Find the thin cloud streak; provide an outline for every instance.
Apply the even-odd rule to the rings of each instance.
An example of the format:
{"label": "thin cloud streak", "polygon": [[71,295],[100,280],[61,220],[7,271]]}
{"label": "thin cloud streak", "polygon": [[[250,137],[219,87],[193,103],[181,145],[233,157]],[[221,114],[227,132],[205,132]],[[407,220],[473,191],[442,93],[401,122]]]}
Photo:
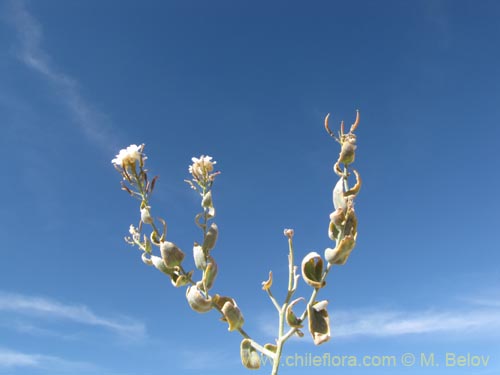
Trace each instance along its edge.
{"label": "thin cloud streak", "polygon": [[66,304],[46,298],[27,296],[18,294],[0,293],[0,311],[10,311],[23,314],[51,317],[62,319],[86,325],[101,327],[112,331],[118,334],[136,339],[143,339],[146,335],[146,330],[145,325],[130,318],[113,319],[100,316],[95,313],[89,308],[83,305],[74,305]]}
{"label": "thin cloud streak", "polygon": [[463,311],[457,309],[446,311],[432,311],[408,312],[388,310],[376,311],[347,311],[334,313],[332,318],[334,326],[332,332],[334,337],[375,336],[396,336],[414,334],[428,334],[448,332],[454,332],[458,334],[466,334],[484,332],[500,331],[500,311],[496,309],[482,309]]}
{"label": "thin cloud streak", "polygon": [[56,89],[61,99],[68,108],[75,121],[90,141],[97,144],[107,152],[117,149],[114,138],[110,133],[109,126],[105,125],[105,116],[92,108],[92,107],[82,96],[79,91],[78,83],[75,79],[56,68],[50,56],[42,47],[43,30],[38,21],[30,14],[22,0],[11,0],[9,9],[11,16],[9,20],[16,31],[19,40],[18,57],[25,65],[41,75],[51,83]]}
{"label": "thin cloud streak", "polygon": [[57,372],[62,371],[73,373],[76,373],[82,371],[95,371],[99,369],[95,365],[85,362],[71,361],[59,357],[40,354],[29,354],[0,347],[0,369],[5,368],[13,369],[14,368],[38,368]]}

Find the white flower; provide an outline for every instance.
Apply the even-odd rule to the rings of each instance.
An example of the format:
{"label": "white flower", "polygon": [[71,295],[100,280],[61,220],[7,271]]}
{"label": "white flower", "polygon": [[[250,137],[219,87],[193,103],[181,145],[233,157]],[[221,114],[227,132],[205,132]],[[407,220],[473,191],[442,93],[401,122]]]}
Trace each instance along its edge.
{"label": "white flower", "polygon": [[136,228],[132,225],[130,225],[129,232],[132,236],[133,240],[137,241],[137,243],[140,239],[140,234],[137,228]]}
{"label": "white flower", "polygon": [[192,159],[193,164],[189,167],[189,171],[196,179],[201,180],[205,178],[209,173],[213,171],[214,167],[213,167],[216,161],[212,161],[212,157],[208,156],[201,155],[199,159],[194,157]]}
{"label": "white flower", "polygon": [[115,165],[124,168],[128,165],[135,163],[136,161],[145,160],[146,158],[142,152],[144,144],[139,146],[132,144],[125,149],[121,149],[116,157],[111,161]]}

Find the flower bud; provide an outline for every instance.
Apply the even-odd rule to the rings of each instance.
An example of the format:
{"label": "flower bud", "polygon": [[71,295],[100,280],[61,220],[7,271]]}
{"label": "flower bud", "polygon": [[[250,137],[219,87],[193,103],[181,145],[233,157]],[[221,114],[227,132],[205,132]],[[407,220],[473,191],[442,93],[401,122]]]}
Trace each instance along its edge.
{"label": "flower bud", "polygon": [[196,286],[189,286],[186,292],[186,296],[188,303],[193,310],[200,313],[206,313],[212,309],[212,301],[210,297],[206,298]]}
{"label": "flower bud", "polygon": [[311,252],[305,256],[302,262],[302,273],[304,281],[309,285],[315,288],[322,288],[326,283],[322,280],[323,276],[323,261],[321,257],[317,252]]}
{"label": "flower bud", "polygon": [[163,260],[168,267],[172,268],[180,265],[185,255],[174,243],[166,241],[162,241],[160,245],[160,249]]}
{"label": "flower bud", "polygon": [[288,239],[292,239],[294,235],[294,230],[292,229],[284,229],[284,234]]}
{"label": "flower bud", "polygon": [[212,223],[205,236],[204,241],[202,246],[204,250],[204,251],[208,251],[212,250],[215,246],[217,240],[218,234],[218,228],[216,224]]}
{"label": "flower bud", "polygon": [[246,368],[251,369],[260,369],[260,357],[256,350],[251,346],[251,340],[246,338],[242,340],[240,347],[240,354],[242,363]]}

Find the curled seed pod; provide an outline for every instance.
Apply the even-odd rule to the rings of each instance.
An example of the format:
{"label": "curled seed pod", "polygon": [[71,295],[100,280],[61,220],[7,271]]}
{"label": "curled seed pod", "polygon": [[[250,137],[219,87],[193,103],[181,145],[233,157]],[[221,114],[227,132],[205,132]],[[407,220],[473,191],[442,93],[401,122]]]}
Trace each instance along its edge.
{"label": "curled seed pod", "polygon": [[327,305],[327,301],[322,301],[320,302],[315,302],[307,306],[308,317],[309,325],[309,330],[311,334],[315,345],[319,345],[329,340],[331,336],[330,333],[330,325],[328,313],[326,309]]}
{"label": "curled seed pod", "polygon": [[347,134],[345,137],[344,141],[342,142],[341,151],[339,155],[338,162],[342,163],[346,165],[353,163],[355,159],[356,142],[356,138],[354,134]]}
{"label": "curled seed pod", "polygon": [[205,236],[204,241],[202,246],[204,251],[207,252],[213,249],[215,246],[217,240],[218,234],[218,228],[216,224],[212,223]]}
{"label": "curled seed pod", "polygon": [[221,310],[224,316],[225,321],[227,321],[229,325],[228,330],[233,331],[238,329],[242,327],[244,323],[244,319],[241,312],[234,301],[229,301],[225,302]]}
{"label": "curled seed pod", "polygon": [[162,272],[170,276],[172,275],[173,271],[173,269],[167,267],[165,263],[161,257],[156,256],[152,255],[150,259],[152,263],[155,267],[156,268]]}
{"label": "curled seed pod", "polygon": [[242,363],[246,368],[251,369],[260,369],[260,357],[256,350],[252,347],[251,342],[249,339],[246,338],[242,340],[240,347],[240,354]]}
{"label": "curled seed pod", "polygon": [[150,206],[146,206],[140,209],[141,217],[141,221],[144,223],[148,224],[152,224],[153,223],[153,219],[150,213]]}
{"label": "curled seed pod", "polygon": [[163,260],[167,266],[167,267],[172,268],[180,265],[185,255],[174,243],[167,241],[162,241],[160,245],[160,249]]}
{"label": "curled seed pod", "polygon": [[208,209],[208,213],[209,217],[214,217],[215,215],[215,209],[213,203],[211,191],[209,191],[203,196],[201,204],[203,206],[201,207]]}
{"label": "curled seed pod", "polygon": [[189,306],[195,311],[201,313],[206,313],[212,309],[212,301],[210,297],[206,298],[196,286],[189,286],[186,291],[186,296]]}
{"label": "curled seed pod", "polygon": [[309,285],[315,288],[322,288],[326,283],[322,280],[323,276],[323,261],[321,257],[317,252],[311,252],[305,256],[302,262],[302,273],[304,281]]}
{"label": "curled seed pod", "polygon": [[302,328],[303,326],[302,322],[295,314],[292,309],[295,304],[302,300],[304,300],[304,298],[300,297],[302,298],[298,298],[291,302],[287,308],[286,313],[286,320],[288,325],[293,328]]}
{"label": "curled seed pod", "polygon": [[196,268],[201,270],[205,269],[207,265],[207,261],[205,253],[203,250],[202,246],[201,246],[196,242],[195,241],[193,248],[193,256]]}
{"label": "curled seed pod", "polygon": [[343,265],[345,264],[352,251],[355,246],[356,242],[354,236],[348,235],[342,239],[338,245],[334,249],[328,248],[325,251],[325,258],[330,264]]}
{"label": "curled seed pod", "polygon": [[264,348],[274,353],[276,353],[277,349],[277,346],[273,344],[269,343],[266,343],[264,346]]}
{"label": "curled seed pod", "polygon": [[333,203],[336,210],[339,208],[346,210],[347,206],[347,202],[345,198],[344,191],[344,179],[345,178],[341,177],[336,184],[333,190]]}
{"label": "curled seed pod", "polygon": [[216,263],[213,257],[209,257],[209,262],[208,262],[203,274],[203,284],[208,292],[213,286],[215,279],[217,275],[218,268]]}

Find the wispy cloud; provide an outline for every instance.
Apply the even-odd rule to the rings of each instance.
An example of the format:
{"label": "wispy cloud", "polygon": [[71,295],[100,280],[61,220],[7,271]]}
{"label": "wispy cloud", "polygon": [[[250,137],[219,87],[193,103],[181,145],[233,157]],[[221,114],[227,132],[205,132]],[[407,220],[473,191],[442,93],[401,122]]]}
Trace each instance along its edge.
{"label": "wispy cloud", "polygon": [[10,311],[26,315],[55,318],[86,325],[100,327],[114,332],[120,335],[136,339],[143,339],[146,335],[146,329],[144,324],[128,317],[112,318],[101,316],[92,311],[89,307],[82,305],[65,304],[55,300],[39,297],[28,296],[19,294],[5,293],[0,293],[0,311]]}
{"label": "wispy cloud", "polygon": [[35,354],[25,353],[4,348],[0,348],[0,369],[5,368],[9,369],[18,368],[37,368],[52,371],[73,373],[77,373],[83,371],[94,371],[98,370],[97,366],[87,362],[73,361],[67,360],[59,357],[40,354]]}
{"label": "wispy cloud", "polygon": [[337,337],[370,336],[394,336],[414,334],[427,334],[449,332],[454,332],[459,335],[467,335],[473,332],[485,332],[489,333],[493,331],[500,332],[500,309],[472,309],[466,310],[452,309],[454,310],[403,311],[388,310],[370,311],[342,311],[333,313],[335,328],[332,334]]}
{"label": "wispy cloud", "polygon": [[27,9],[23,0],[11,0],[8,8],[9,12],[8,21],[15,29],[19,42],[17,50],[17,55],[20,61],[47,80],[54,88],[62,101],[66,106],[77,124],[90,141],[97,144],[102,148],[107,151],[116,149],[115,141],[111,134],[110,128],[106,121],[106,117],[98,111],[81,95],[77,80],[57,68],[48,52],[44,50],[42,46],[43,32],[42,27]]}
{"label": "wispy cloud", "polygon": [[[404,311],[406,310],[384,309],[335,310],[331,311],[332,336],[337,338],[370,337],[392,337],[406,335],[449,333],[454,333],[455,335],[467,337],[471,334],[485,335],[500,334],[500,304],[490,300],[481,300],[465,307],[453,309],[433,309]],[[275,326],[273,319],[262,318],[259,326],[264,333],[274,332]]]}

